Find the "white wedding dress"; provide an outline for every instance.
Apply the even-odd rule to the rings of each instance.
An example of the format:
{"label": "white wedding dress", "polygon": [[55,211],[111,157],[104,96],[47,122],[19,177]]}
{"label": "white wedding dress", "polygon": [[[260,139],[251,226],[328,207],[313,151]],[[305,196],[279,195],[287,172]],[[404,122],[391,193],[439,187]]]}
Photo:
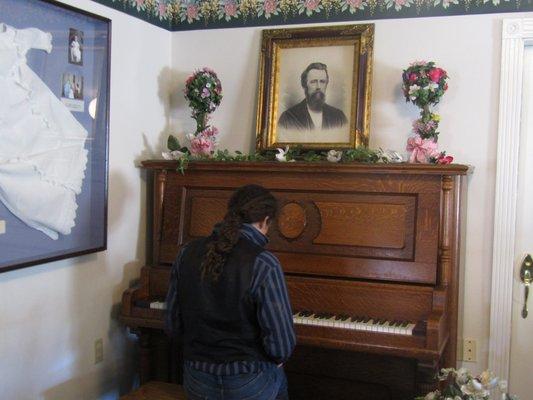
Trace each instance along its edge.
{"label": "white wedding dress", "polygon": [[22,29],[18,30],[0,22],[0,199],[11,212],[29,226],[41,231],[53,239],[57,239],[59,234],[68,235],[75,224],[77,206],[76,197],[81,191],[87,160],[87,151],[84,147],[88,133],[38,76],[27,65],[26,54],[29,49],[43,50],[50,53],[52,49],[52,35],[35,28]]}

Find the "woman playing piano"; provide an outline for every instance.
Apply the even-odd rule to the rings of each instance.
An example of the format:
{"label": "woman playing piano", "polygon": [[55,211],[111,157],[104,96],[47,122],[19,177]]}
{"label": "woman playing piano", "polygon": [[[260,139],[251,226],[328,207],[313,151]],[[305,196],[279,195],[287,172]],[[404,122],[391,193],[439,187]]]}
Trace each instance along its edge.
{"label": "woman playing piano", "polygon": [[167,301],[168,308],[167,325],[171,334],[181,335],[184,348],[184,386],[189,399],[230,400],[250,399],[259,400],[288,399],[287,382],[282,366],[292,352],[295,344],[292,314],[282,269],[276,257],[264,248],[268,240],[266,235],[277,210],[277,201],[269,191],[259,185],[248,185],[237,189],[229,200],[227,212],[222,222],[216,226],[211,236],[191,242],[180,251],[173,266]]}

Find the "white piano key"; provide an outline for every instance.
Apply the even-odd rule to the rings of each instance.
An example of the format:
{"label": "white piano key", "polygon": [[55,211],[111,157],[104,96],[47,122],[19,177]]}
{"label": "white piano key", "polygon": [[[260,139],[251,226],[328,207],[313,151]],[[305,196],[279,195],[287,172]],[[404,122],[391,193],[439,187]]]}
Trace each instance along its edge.
{"label": "white piano key", "polygon": [[380,324],[381,319],[356,316],[348,317],[350,316],[334,315],[328,318],[327,314],[304,312],[298,312],[293,315],[293,320],[295,324],[330,327],[341,329],[355,330],[362,331],[402,335],[412,335],[416,324],[410,322],[395,320],[386,320]]}

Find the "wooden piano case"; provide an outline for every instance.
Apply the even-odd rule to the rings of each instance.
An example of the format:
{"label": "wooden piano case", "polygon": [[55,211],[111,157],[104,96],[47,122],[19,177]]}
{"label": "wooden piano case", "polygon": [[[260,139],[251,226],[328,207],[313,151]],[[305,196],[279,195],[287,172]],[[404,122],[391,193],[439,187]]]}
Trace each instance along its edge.
{"label": "wooden piano case", "polygon": [[401,164],[258,163],[192,163],[183,175],[176,171],[176,162],[149,161],[142,163],[150,178],[149,224],[151,241],[149,264],[143,268],[139,285],[126,291],[123,296],[121,320],[140,336],[142,381],[152,379],[180,381],[180,344],[170,343],[163,334],[163,311],[146,307],[151,300],[164,298],[168,285],[170,267],[180,246],[195,238],[209,234],[214,224],[223,217],[228,199],[235,188],[252,182],[271,189],[280,202],[280,214],[270,233],[269,249],[280,259],[285,272],[293,309],[351,316],[367,316],[379,321],[409,321],[417,324],[417,329],[410,335],[341,329],[323,326],[296,325],[298,345],[291,360],[286,366],[292,399],[407,399],[432,387],[437,368],[456,365],[458,277],[460,240],[461,206],[468,167],[460,165],[436,166]]}

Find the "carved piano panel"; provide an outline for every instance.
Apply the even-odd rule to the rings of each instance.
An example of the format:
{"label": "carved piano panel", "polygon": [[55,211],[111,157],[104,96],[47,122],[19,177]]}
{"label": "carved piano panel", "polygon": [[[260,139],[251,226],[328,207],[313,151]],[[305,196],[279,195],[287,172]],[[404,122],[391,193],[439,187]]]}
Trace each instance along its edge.
{"label": "carved piano panel", "polygon": [[[290,164],[274,163],[193,163],[183,176],[177,170],[174,162],[144,162],[153,177],[152,254],[151,264],[143,268],[139,286],[124,292],[121,320],[141,335],[142,377],[178,380],[180,368],[175,359],[154,361],[155,354],[165,354],[162,348],[163,310],[159,309],[167,291],[170,267],[181,245],[195,238],[208,235],[225,214],[227,202],[234,189],[244,184],[255,183],[269,188],[280,202],[280,213],[270,232],[268,249],[276,254],[284,268],[293,309],[299,346],[287,368],[290,374],[291,398],[328,398],[300,385],[306,380],[337,386],[338,392],[335,398],[363,399],[369,391],[384,399],[405,398],[431,387],[433,374],[437,367],[455,365],[457,333],[457,303],[461,178],[469,169],[463,166]],[[342,365],[354,363],[361,359],[370,366],[368,370],[353,366],[346,370]],[[338,367],[326,370],[311,366],[325,363]]]}
{"label": "carved piano panel", "polygon": [[[370,194],[346,191],[333,193],[310,192],[302,188],[301,192],[272,190],[282,205],[277,223],[271,231],[269,248],[279,256],[286,271],[297,273],[436,284],[438,237],[439,212],[440,192],[424,194],[389,193],[383,194]],[[171,264],[175,257],[179,245],[192,239],[210,234],[215,223],[221,220],[225,213],[227,201],[233,189],[181,187],[181,193],[171,191],[165,195],[164,204],[163,242],[160,263]]]}

